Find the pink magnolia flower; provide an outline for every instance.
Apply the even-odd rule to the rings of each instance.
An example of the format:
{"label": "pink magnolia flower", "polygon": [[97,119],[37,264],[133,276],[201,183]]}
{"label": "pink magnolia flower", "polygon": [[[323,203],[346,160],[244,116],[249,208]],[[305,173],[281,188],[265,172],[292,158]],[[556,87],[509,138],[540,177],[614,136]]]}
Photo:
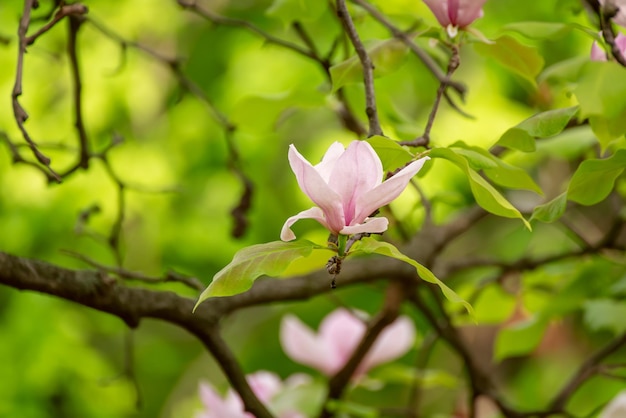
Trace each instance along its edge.
{"label": "pink magnolia flower", "polygon": [[[592,46],[590,56],[592,60],[597,61],[607,61],[607,56],[605,50],[601,47],[599,45],[597,41],[595,41]],[[616,44],[623,56],[626,55],[626,35],[618,33],[615,39]]]}
{"label": "pink magnolia flower", "polygon": [[621,391],[623,392],[618,393],[604,409],[598,418],[621,418],[626,417],[626,391]]}
{"label": "pink magnolia flower", "polygon": [[[200,398],[204,407],[204,410],[196,414],[195,418],[253,418],[255,416],[244,410],[244,406],[242,400],[234,390],[229,389],[224,398],[219,395],[211,385],[205,382],[200,382],[199,391]],[[255,394],[261,402],[268,404],[274,396],[278,394],[284,389],[286,385],[291,385],[291,376],[284,384],[276,374],[265,371],[260,371],[247,376],[248,383]],[[287,411],[283,411],[276,416],[279,418],[305,418],[300,413],[291,410]],[[302,379],[296,375],[293,380],[293,384],[300,384]]]}
{"label": "pink magnolia flower", "polygon": [[[293,315],[288,315],[283,318],[280,331],[280,339],[283,350],[293,360],[316,369],[328,376],[333,375],[343,367],[354,351],[366,331],[366,325],[346,309],[338,309],[325,317],[321,323],[317,334]],[[363,360],[354,376],[361,376],[374,366],[391,361],[403,355],[412,347],[415,337],[415,329],[411,320],[406,317],[400,317],[384,330]]]}
{"label": "pink magnolia flower", "polygon": [[[619,9],[617,15],[613,17],[613,21],[617,24],[626,27],[626,0],[608,0],[611,4],[615,6]],[[603,7],[607,2],[607,0],[600,0],[600,3]]]}
{"label": "pink magnolia flower", "polygon": [[349,235],[359,233],[381,233],[388,229],[388,220],[383,217],[368,217],[378,209],[394,200],[406,187],[411,179],[422,167],[428,157],[422,158],[409,164],[389,179],[383,182],[383,170],[381,161],[369,143],[362,141],[353,141],[346,150],[340,143],[336,142],[330,146],[320,163],[314,166],[305,159],[292,144],[289,150],[289,161],[300,188],[317,206],[299,213],[287,219],[281,231],[281,240],[288,241],[295,239],[295,235],[290,228],[299,219],[314,219],[334,234]]}
{"label": "pink magnolia flower", "polygon": [[456,33],[456,29],[465,27],[469,25],[475,20],[482,16],[482,7],[487,0],[423,0],[434,14],[441,26],[448,29],[448,32],[452,38]]}

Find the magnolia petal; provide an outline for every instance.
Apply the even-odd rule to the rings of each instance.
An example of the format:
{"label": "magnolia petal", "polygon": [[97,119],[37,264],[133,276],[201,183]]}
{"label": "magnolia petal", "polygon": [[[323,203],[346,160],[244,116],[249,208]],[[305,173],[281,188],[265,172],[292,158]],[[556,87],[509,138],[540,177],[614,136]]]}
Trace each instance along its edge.
{"label": "magnolia petal", "polygon": [[482,8],[486,0],[423,0],[434,14],[441,26],[447,28],[450,24],[453,27],[463,27],[467,26],[477,19],[482,16]]}
{"label": "magnolia petal", "polygon": [[603,48],[600,47],[597,41],[594,41],[591,49],[590,56],[591,60],[596,61],[606,61],[607,59],[606,53]]}
{"label": "magnolia petal", "polygon": [[357,200],[356,211],[354,222],[361,223],[371,214],[379,208],[389,203],[401,194],[408,184],[412,177],[420,171],[426,161],[431,158],[425,157],[409,164],[393,176],[366,194],[359,196]]}
{"label": "magnolia petal", "polygon": [[290,241],[297,238],[291,229],[291,227],[294,223],[301,219],[313,219],[317,221],[325,227],[325,228],[330,229],[324,217],[324,214],[321,209],[317,207],[313,207],[297,214],[287,219],[285,223],[282,228],[280,236],[281,240],[286,241]]}
{"label": "magnolia petal", "polygon": [[448,13],[448,0],[423,0],[433,13],[437,19],[441,26],[446,27],[451,23]]}
{"label": "magnolia petal", "polygon": [[328,183],[331,189],[335,191],[340,197],[342,203],[344,216],[345,225],[350,225],[354,217],[356,202],[358,197],[370,191],[382,182],[383,172],[383,168],[380,159],[370,144],[364,141],[353,141],[342,155],[338,159],[332,172]]}
{"label": "magnolia petal", "polygon": [[265,403],[269,402],[272,398],[282,390],[283,386],[280,378],[274,373],[262,370],[247,376],[247,380],[253,392],[259,399],[261,401]]}
{"label": "magnolia petal", "polygon": [[324,318],[319,328],[319,336],[332,349],[332,355],[327,359],[332,375],[342,368],[353,353],[364,334],[366,330],[366,325],[346,309],[337,309]]}
{"label": "magnolia petal", "polygon": [[280,339],[283,350],[292,360],[316,369],[327,375],[331,375],[334,370],[330,367],[330,359],[334,356],[326,342],[313,333],[313,331],[296,317],[292,315],[286,315],[281,322],[280,333]]}
{"label": "magnolia petal", "polygon": [[344,219],[343,210],[340,197],[333,191],[318,172],[297,150],[293,144],[290,147],[288,156],[291,167],[295,175],[300,188],[323,212],[328,226],[331,231],[337,233],[345,226]]}
{"label": "magnolia petal", "polygon": [[238,396],[231,390],[230,390],[225,398],[220,397],[210,384],[201,381],[199,388],[200,398],[205,408],[201,416],[207,418],[220,418],[224,417],[239,418],[246,418],[250,416],[244,412],[243,404]]}
{"label": "magnolia petal", "polygon": [[464,27],[470,24],[474,21],[482,16],[482,8],[486,0],[458,0],[458,8],[456,16],[456,21],[452,23],[459,27]]}
{"label": "magnolia petal", "polygon": [[339,157],[345,152],[345,148],[342,144],[338,142],[334,142],[328,149],[323,157],[321,162],[314,166],[325,182],[328,183],[332,172]]}
{"label": "magnolia petal", "polygon": [[[607,53],[602,47],[601,48],[596,40],[592,45],[590,56],[591,60],[598,61],[607,61]],[[615,43],[617,47],[622,54],[622,55],[626,55],[626,36],[619,32],[615,38]]]}
{"label": "magnolia petal", "polygon": [[346,235],[351,235],[361,233],[381,233],[387,230],[389,222],[387,218],[383,217],[377,217],[373,218],[367,218],[364,223],[346,227],[341,230],[340,233]]}
{"label": "magnolia petal", "polygon": [[404,316],[397,319],[383,331],[364,359],[359,369],[363,373],[377,365],[391,361],[402,356],[413,346],[415,339],[415,328],[413,322],[407,317]]}

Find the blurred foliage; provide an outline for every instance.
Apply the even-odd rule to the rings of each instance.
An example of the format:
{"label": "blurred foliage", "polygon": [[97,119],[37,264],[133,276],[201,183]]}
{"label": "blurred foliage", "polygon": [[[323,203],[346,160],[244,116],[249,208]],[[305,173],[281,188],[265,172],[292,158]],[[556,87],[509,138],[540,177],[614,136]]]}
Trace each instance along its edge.
{"label": "blurred foliage", "polygon": [[[128,187],[121,237],[122,266],[158,277],[170,269],[197,277],[205,284],[245,246],[277,240],[283,220],[310,205],[291,175],[286,156],[290,142],[312,161],[318,160],[331,142],[355,139],[337,119],[338,100],[332,93],[341,86],[350,106],[364,122],[361,71],[345,42],[337,45],[329,75],[316,62],[238,28],[212,24],[177,6],[174,0],[86,0],[88,18],[125,38],[182,62],[182,71],[236,127],[231,139],[238,151],[242,170],[255,184],[248,229],[242,239],[233,239],[231,210],[238,204],[244,187],[233,170],[225,131],[204,102],[186,92],[166,64],[131,46],[125,48],[88,21],[79,29],[78,48],[84,88],[83,109],[88,136],[95,152],[105,150],[116,137],[124,140],[106,154],[111,168]],[[576,249],[579,242],[560,222],[569,200],[593,207],[566,218],[585,232],[608,226],[602,212],[611,204],[604,199],[614,186],[623,194],[626,70],[613,63],[588,63],[588,54],[597,29],[577,0],[548,0],[532,3],[515,0],[489,0],[474,27],[496,43],[487,44],[474,37],[461,49],[461,65],[454,77],[470,87],[463,108],[474,117],[464,117],[444,102],[430,135],[440,157],[417,182],[431,203],[435,222],[443,223],[478,199],[493,214],[532,220],[532,232],[518,219],[486,218],[443,255],[448,260],[469,256],[505,263],[525,258],[541,258]],[[149,321],[129,332],[121,321],[67,302],[2,287],[0,295],[0,417],[188,417],[198,408],[197,381],[207,378],[225,390],[225,379],[194,339],[172,327]],[[472,319],[459,312],[455,320],[501,377],[508,396],[525,409],[543,408],[578,363],[610,337],[625,331],[626,269],[622,252],[607,256],[590,256],[561,260],[510,278],[498,265],[451,274],[445,282],[475,307]],[[117,259],[105,242],[118,218],[119,192],[104,163],[93,158],[88,170],[76,172],[60,184],[48,184],[41,173],[29,166],[12,164],[10,151],[0,146],[0,250],[75,268],[87,268],[83,262],[66,254],[69,249],[105,264],[114,265]],[[22,103],[31,117],[25,125],[57,170],[72,165],[77,145],[72,106],[72,84],[66,51],[67,22],[61,22],[27,49]],[[425,67],[360,8],[351,8],[358,30],[383,71],[376,81],[379,109],[385,134],[394,140],[414,140],[426,124],[438,84]],[[295,304],[280,304],[241,311],[224,320],[225,333],[247,372],[268,368],[285,377],[304,368],[288,360],[279,347],[278,328],[281,315],[288,309],[313,326],[340,301],[372,314],[381,305],[382,286],[374,284]],[[342,28],[325,1],[207,0],[201,4],[221,15],[248,20],[274,36],[301,43],[291,26],[295,15],[324,57]],[[423,417],[447,416],[461,402],[466,383],[460,381],[463,366],[445,346],[437,345],[419,379],[423,386]],[[10,101],[15,75],[20,2],[1,2],[0,13],[0,81],[0,129],[30,158],[13,118]],[[370,390],[365,383],[335,408],[368,417],[367,406],[394,406],[404,401],[418,347],[397,364],[382,367],[372,377],[388,382],[382,389]],[[416,42],[443,66],[447,58],[439,45],[435,19],[422,2],[413,0],[371,1],[402,27],[416,27]],[[419,193],[409,189],[384,212],[396,221],[387,235],[398,243],[418,230],[425,216]],[[571,409],[590,414],[625,386],[623,381],[597,377],[585,384],[572,400]],[[327,236],[315,222],[301,222],[295,227],[297,236],[322,244]],[[322,267],[326,257],[307,257],[293,264],[286,273],[301,273]],[[510,149],[497,161],[480,152],[497,143]],[[423,316],[409,310],[423,338],[430,332]],[[408,157],[391,148],[384,162],[398,165]],[[34,19],[45,16],[55,2],[42,0]],[[178,284],[162,284],[158,287],[196,296]],[[568,122],[590,122],[564,131]]]}

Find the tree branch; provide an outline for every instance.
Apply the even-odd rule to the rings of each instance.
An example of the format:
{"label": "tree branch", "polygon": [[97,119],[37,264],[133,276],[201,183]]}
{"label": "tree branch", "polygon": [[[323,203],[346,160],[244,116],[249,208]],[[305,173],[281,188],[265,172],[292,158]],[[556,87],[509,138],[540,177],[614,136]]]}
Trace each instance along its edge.
{"label": "tree branch", "polygon": [[383,135],[378,116],[374,84],[374,66],[357,32],[351,17],[347,9],[345,0],[337,0],[337,10],[338,16],[341,21],[348,36],[360,60],[363,71],[364,82],[366,101],[366,112],[369,123],[369,129],[368,136]]}

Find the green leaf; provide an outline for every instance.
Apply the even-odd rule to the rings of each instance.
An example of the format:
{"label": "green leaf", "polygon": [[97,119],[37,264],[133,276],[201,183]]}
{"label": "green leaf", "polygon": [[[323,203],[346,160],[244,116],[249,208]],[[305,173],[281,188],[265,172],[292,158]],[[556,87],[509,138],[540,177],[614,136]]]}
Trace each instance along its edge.
{"label": "green leaf", "polygon": [[377,408],[376,408],[358,403],[342,400],[330,399],[326,405],[329,411],[333,413],[337,416],[347,416],[355,418],[379,418],[380,416]]}
{"label": "green leaf", "polygon": [[567,193],[569,200],[585,205],[593,205],[605,199],[613,189],[615,181],[626,167],[626,150],[620,149],[611,157],[604,159],[595,159],[583,161],[574,174],[570,182]]}
{"label": "green leaf", "polygon": [[589,28],[579,24],[573,23],[547,22],[532,21],[526,22],[516,22],[505,25],[502,29],[504,31],[510,31],[518,33],[529,39],[538,40],[554,40],[562,37],[572,30],[578,30],[588,35],[595,40],[600,40],[600,37],[597,32]]}
{"label": "green leaf", "polygon": [[[386,75],[398,69],[405,61],[408,51],[406,45],[400,40],[394,38],[389,40],[377,41],[366,49],[374,66],[374,77],[378,78]],[[349,83],[362,82],[363,78],[362,66],[358,56],[354,55],[348,59],[331,67],[330,70],[333,92]]]}
{"label": "green leaf", "polygon": [[496,338],[494,352],[494,357],[496,361],[515,356],[522,356],[530,353],[538,346],[541,341],[548,324],[548,321],[534,317],[529,320],[517,322],[500,330]]}
{"label": "green leaf", "polygon": [[416,261],[401,253],[396,247],[389,243],[381,241],[368,237],[359,241],[359,245],[357,251],[367,254],[377,254],[396,259],[411,265],[416,269],[418,276],[423,280],[435,284],[440,287],[441,291],[448,300],[454,303],[461,303],[471,315],[473,311],[471,305],[464,300],[455,292],[440,280],[427,268]]}
{"label": "green leaf", "polygon": [[573,91],[580,104],[580,110],[579,119],[582,120],[593,115],[600,115],[608,119],[612,119],[620,116],[626,108],[626,75],[626,70],[615,62],[590,62],[583,68],[578,85]]}
{"label": "green leaf", "polygon": [[550,82],[577,82],[582,69],[589,61],[589,56],[577,56],[569,59],[557,62],[544,70],[538,77],[539,82],[547,81]]}
{"label": "green leaf", "polygon": [[626,132],[626,108],[621,114],[613,118],[607,118],[602,115],[594,115],[589,117],[589,123],[601,146],[602,151],[606,150],[609,145],[614,141],[623,137]]}
{"label": "green leaf", "polygon": [[553,136],[562,132],[579,108],[575,106],[573,107],[551,110],[537,114],[525,120],[519,124],[507,130],[498,141],[495,145],[500,145],[509,148],[511,148],[526,152],[531,152],[536,150],[535,138],[544,138]]}
{"label": "green leaf", "polygon": [[286,26],[296,20],[301,21],[314,21],[320,18],[326,9],[328,3],[321,1],[299,0],[275,0],[266,12],[267,15],[282,20]]}
{"label": "green leaf", "polygon": [[572,26],[564,23],[550,22],[535,22],[531,21],[529,22],[517,22],[508,24],[501,28],[504,31],[509,31],[516,32],[530,39],[538,40],[542,40],[546,39],[551,40],[561,37],[568,33],[572,28]]}
{"label": "green leaf", "polygon": [[[482,168],[486,176],[495,183],[501,186],[513,189],[533,190],[539,194],[543,194],[541,189],[527,172],[520,168],[509,164],[491,153],[485,149],[475,146],[470,146],[459,140],[450,146],[458,154],[463,155],[474,169]],[[480,155],[481,158],[476,157]]]}
{"label": "green leaf", "polygon": [[323,249],[325,248],[306,240],[298,240],[289,242],[277,241],[247,247],[237,252],[232,261],[215,275],[211,283],[201,294],[193,310],[202,302],[210,297],[229,296],[244,292],[249,289],[257,278],[263,275],[276,276],[285,270],[291,262],[299,258],[308,256],[314,249]]}
{"label": "green leaf", "polygon": [[413,159],[413,155],[408,150],[404,148],[396,142],[386,137],[376,135],[367,139],[367,141],[375,150],[382,162],[384,171],[393,171],[404,166],[407,163]]}
{"label": "green leaf", "polygon": [[524,45],[512,37],[505,35],[496,39],[493,44],[476,43],[474,46],[479,53],[485,56],[493,58],[505,67],[528,81],[531,85],[536,86],[535,78],[540,72],[544,64],[544,60],[535,48]]}
{"label": "green leaf", "polygon": [[567,202],[567,193],[565,192],[548,202],[538,206],[534,208],[530,221],[537,220],[548,223],[554,222],[562,216],[565,211]]}
{"label": "green leaf", "polygon": [[530,231],[530,225],[517,209],[509,202],[490,184],[474,170],[470,168],[469,164],[465,158],[455,153],[452,149],[442,148],[433,148],[429,155],[434,158],[441,158],[449,160],[459,167],[467,176],[472,192],[478,204],[490,213],[509,218],[517,218],[521,220]]}
{"label": "green leaf", "polygon": [[626,332],[626,321],[623,320],[626,318],[626,302],[607,299],[598,299],[594,300],[586,301],[584,305],[584,319],[589,328],[595,331],[604,330],[608,330],[617,335]]}

